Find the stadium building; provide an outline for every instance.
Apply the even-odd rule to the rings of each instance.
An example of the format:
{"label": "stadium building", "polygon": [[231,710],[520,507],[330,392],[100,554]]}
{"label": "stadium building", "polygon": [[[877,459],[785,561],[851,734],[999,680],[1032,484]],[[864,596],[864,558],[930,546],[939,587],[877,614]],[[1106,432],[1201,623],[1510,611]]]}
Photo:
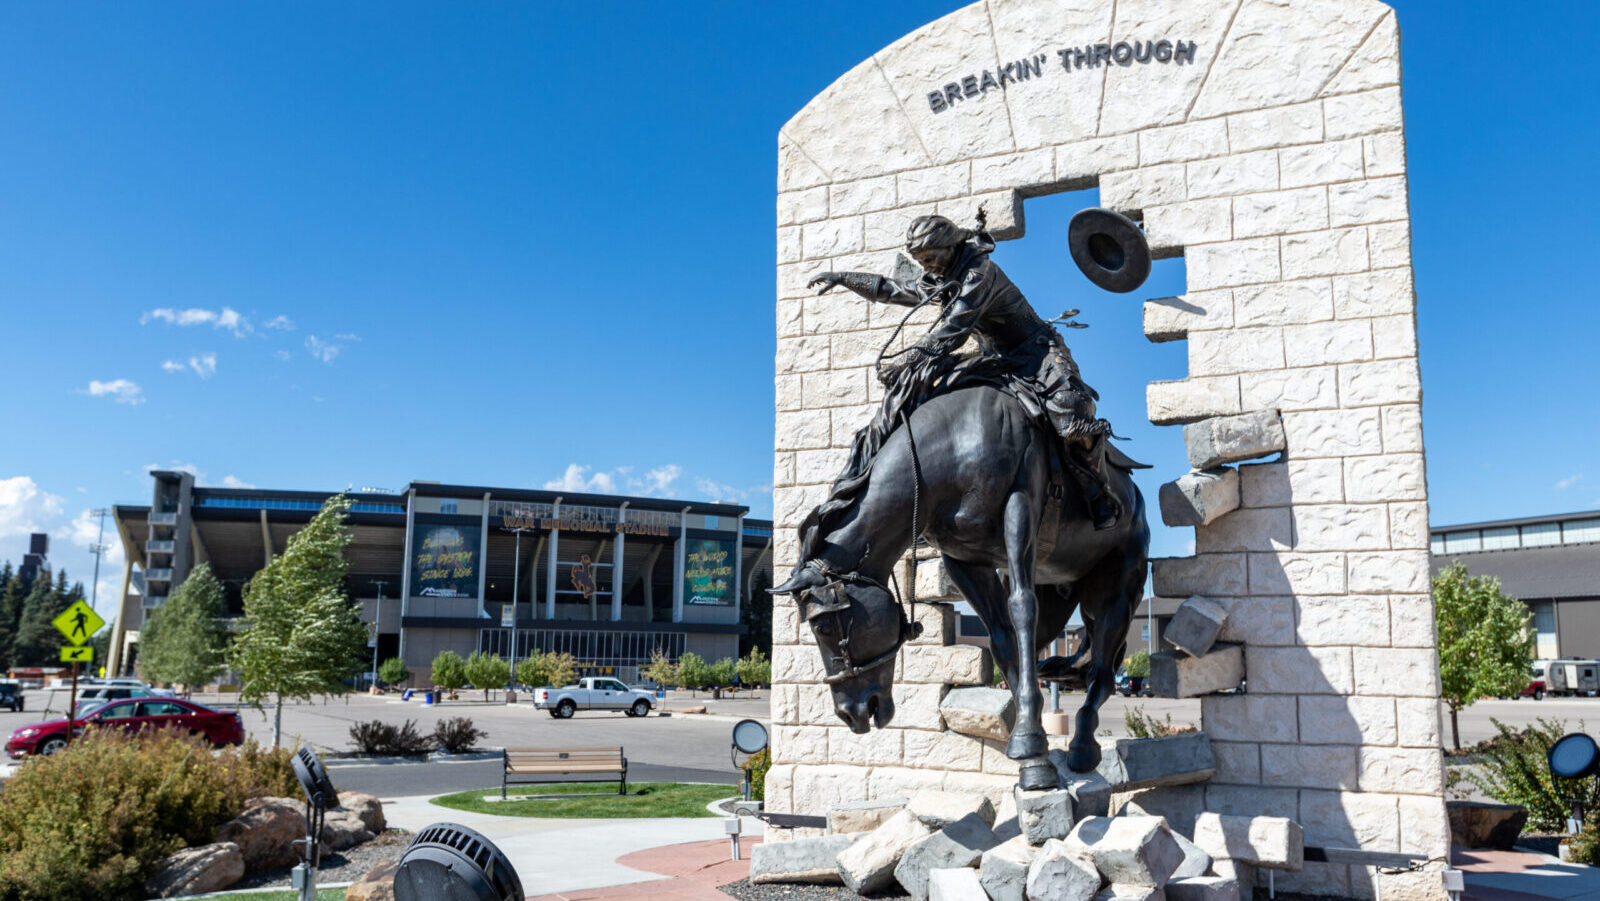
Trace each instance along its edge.
{"label": "stadium building", "polygon": [[[416,482],[399,491],[351,491],[348,594],[375,635],[379,660],[400,655],[414,672],[425,672],[438,652],[481,650],[520,659],[533,650],[571,652],[584,674],[609,673],[630,681],[658,648],[674,658],[690,650],[710,660],[738,656],[754,643],[769,643],[770,605],[763,590],[772,584],[772,523],[747,518],[748,507],[726,504]],[[139,631],[149,611],[159,607],[199,563],[206,562],[226,587],[228,616],[241,614],[243,585],[303,527],[333,493],[198,487],[188,472],[156,471],[151,506],[115,506],[114,521],[126,555],[107,671],[128,673],[136,660]]]}

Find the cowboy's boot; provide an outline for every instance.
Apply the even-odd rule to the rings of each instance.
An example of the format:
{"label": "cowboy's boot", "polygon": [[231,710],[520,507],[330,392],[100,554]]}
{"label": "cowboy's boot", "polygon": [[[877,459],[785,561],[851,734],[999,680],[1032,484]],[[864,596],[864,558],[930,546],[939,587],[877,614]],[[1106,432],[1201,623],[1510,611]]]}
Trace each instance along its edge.
{"label": "cowboy's boot", "polygon": [[1103,462],[1105,437],[1095,438],[1091,447],[1085,448],[1081,445],[1074,445],[1070,455],[1077,459],[1081,453],[1082,458],[1073,460],[1074,465],[1070,467],[1077,476],[1096,530],[1105,530],[1114,527],[1121,517],[1122,507],[1105,479]]}

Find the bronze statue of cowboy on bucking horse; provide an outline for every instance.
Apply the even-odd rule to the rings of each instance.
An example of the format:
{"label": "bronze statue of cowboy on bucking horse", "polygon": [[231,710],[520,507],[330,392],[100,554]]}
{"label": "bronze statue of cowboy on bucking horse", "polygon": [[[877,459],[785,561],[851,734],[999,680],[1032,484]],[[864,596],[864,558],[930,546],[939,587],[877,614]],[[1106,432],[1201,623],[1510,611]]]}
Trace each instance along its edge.
{"label": "bronze statue of cowboy on bucking horse", "polygon": [[[1093,771],[1101,757],[1094,735],[1100,704],[1110,695],[1132,616],[1145,583],[1149,535],[1142,498],[1129,473],[1136,465],[1109,443],[1110,425],[1095,416],[1096,393],[1084,382],[1054,322],[1076,327],[1072,310],[1047,323],[990,257],[995,246],[980,212],[976,229],[963,229],[944,216],[919,216],[909,228],[906,250],[924,271],[914,282],[865,273],[820,273],[810,284],[823,291],[842,286],[869,300],[914,308],[937,304],[940,312],[928,335],[894,356],[879,357],[885,398],[874,419],[855,436],[848,463],[827,497],[801,524],[801,559],[787,581],[772,592],[793,595],[822,652],[837,715],[858,734],[887,724],[893,716],[892,679],[896,654],[919,630],[886,583],[907,549],[924,541],[940,554],[946,573],[988,627],[993,655],[1016,699],[1017,718],[1006,753],[1021,764],[1020,784],[1029,790],[1057,785],[1041,722],[1040,680],[1083,681],[1087,690],[1067,756],[1072,771]],[[1111,290],[1132,291],[1149,272],[1149,251],[1136,224],[1108,210],[1084,210],[1068,230],[1074,258],[1092,281]],[[1087,635],[1077,654],[1038,662],[1038,654],[1062,631],[1075,608],[1081,612]],[[979,353],[956,353],[971,338]]]}

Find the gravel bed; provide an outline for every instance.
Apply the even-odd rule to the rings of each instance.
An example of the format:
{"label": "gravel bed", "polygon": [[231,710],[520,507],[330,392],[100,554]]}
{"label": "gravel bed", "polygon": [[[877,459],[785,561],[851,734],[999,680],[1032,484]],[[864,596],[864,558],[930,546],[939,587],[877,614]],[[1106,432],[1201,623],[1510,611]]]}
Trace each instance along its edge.
{"label": "gravel bed", "polygon": [[893,890],[864,896],[839,885],[814,885],[752,884],[747,879],[719,886],[719,890],[741,901],[860,901],[864,898],[873,899],[898,899],[911,897],[896,886]]}
{"label": "gravel bed", "polygon": [[[372,840],[344,851],[324,853],[315,880],[320,884],[354,882],[379,863],[400,859],[412,838],[412,832],[391,828]],[[230,890],[261,888],[289,888],[292,866],[275,869],[247,873],[243,879],[231,886]]]}

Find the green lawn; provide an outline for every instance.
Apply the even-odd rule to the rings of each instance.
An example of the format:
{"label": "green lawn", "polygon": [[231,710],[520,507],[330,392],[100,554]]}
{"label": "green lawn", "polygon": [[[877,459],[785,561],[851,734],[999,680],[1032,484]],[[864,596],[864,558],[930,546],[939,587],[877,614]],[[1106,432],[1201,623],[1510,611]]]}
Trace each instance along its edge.
{"label": "green lawn", "polygon": [[[245,893],[239,893],[234,896],[245,901],[299,901],[299,892],[292,890],[275,890],[268,891]],[[317,901],[344,901],[346,892],[344,888],[318,889],[316,896]]]}
{"label": "green lawn", "polygon": [[[502,815],[547,818],[607,818],[702,817],[714,816],[705,807],[713,801],[731,796],[737,790],[731,785],[660,783],[629,784],[628,795],[617,795],[617,783],[566,783],[551,785],[511,786],[510,796],[538,796],[520,800],[498,801],[499,787],[462,792],[433,799],[434,804],[456,810]],[[496,801],[483,800],[492,794]]]}

